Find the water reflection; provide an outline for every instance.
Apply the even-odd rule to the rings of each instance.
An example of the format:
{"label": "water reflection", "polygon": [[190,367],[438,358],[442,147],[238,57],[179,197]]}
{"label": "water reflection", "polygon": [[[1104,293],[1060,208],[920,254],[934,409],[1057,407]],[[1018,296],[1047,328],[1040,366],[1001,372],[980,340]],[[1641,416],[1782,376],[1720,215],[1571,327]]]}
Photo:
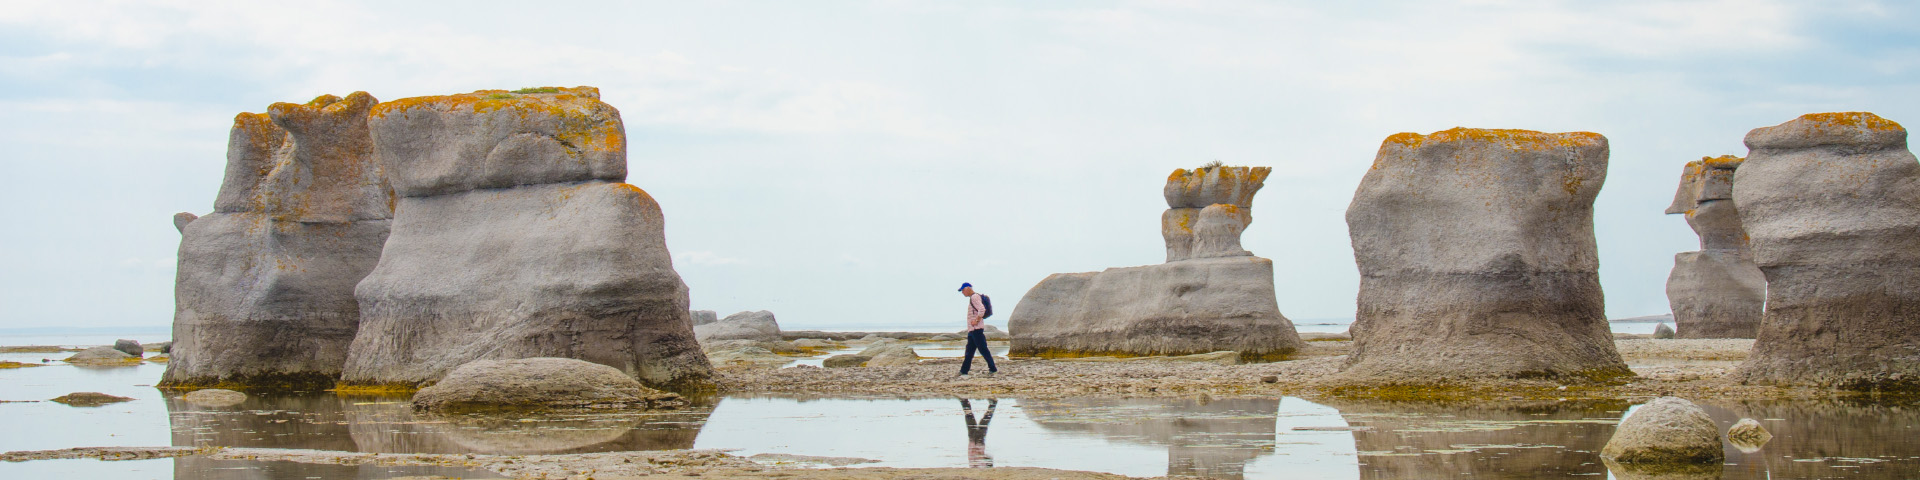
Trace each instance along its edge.
{"label": "water reflection", "polygon": [[1165,446],[1167,461],[1165,476],[1195,476],[1230,479],[1244,478],[1244,466],[1249,460],[1273,452],[1276,436],[1276,421],[1281,399],[1114,399],[1080,398],[1035,402],[1023,402],[1019,405],[1041,428],[1054,431],[1090,433],[1118,441]]}
{"label": "water reflection", "polygon": [[1701,404],[1723,431],[1741,418],[1755,418],[1774,436],[1756,452],[1747,453],[1730,444],[1726,445],[1727,461],[1721,478],[1912,478],[1920,469],[1920,407],[1912,399],[1879,403],[1836,401],[1766,401]]}
{"label": "water reflection", "polygon": [[973,468],[993,468],[993,458],[986,453],[985,439],[989,426],[998,403],[998,399],[989,399],[988,406],[983,416],[976,420],[969,400],[963,398],[959,400],[966,422],[968,437],[968,452],[969,466]]}
{"label": "water reflection", "polygon": [[677,411],[605,413],[582,415],[453,416],[416,416],[407,402],[373,398],[343,398],[330,395],[255,396],[238,405],[223,408],[195,405],[176,398],[166,399],[173,426],[173,444],[179,446],[222,446],[309,449],[382,453],[425,453],[544,454],[677,449],[691,448],[700,428],[713,409],[710,404]]}
{"label": "water reflection", "polygon": [[1627,405],[1623,401],[1601,401],[1593,402],[1553,402],[1476,405],[1441,405],[1395,402],[1330,402],[1355,429],[1352,434],[1361,461],[1360,478],[1410,478],[1448,476],[1505,479],[1555,478],[1573,476],[1606,475],[1607,469],[1597,457]]}

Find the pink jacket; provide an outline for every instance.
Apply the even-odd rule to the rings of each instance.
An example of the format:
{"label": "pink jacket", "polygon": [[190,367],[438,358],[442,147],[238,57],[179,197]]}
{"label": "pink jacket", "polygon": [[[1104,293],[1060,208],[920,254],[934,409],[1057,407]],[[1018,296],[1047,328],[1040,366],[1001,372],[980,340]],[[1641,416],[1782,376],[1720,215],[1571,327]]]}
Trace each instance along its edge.
{"label": "pink jacket", "polygon": [[985,312],[985,307],[981,299],[981,295],[977,293],[968,297],[968,310],[966,316],[968,331],[979,330],[984,329],[985,325],[983,319]]}

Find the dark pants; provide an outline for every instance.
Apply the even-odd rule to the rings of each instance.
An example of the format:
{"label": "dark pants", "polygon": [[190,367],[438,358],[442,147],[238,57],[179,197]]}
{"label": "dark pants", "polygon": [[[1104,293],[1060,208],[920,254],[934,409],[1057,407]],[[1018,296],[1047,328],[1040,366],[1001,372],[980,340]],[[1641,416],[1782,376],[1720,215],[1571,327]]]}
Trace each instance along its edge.
{"label": "dark pants", "polygon": [[960,374],[964,375],[969,372],[976,348],[984,358],[990,373],[997,372],[993,357],[988,347],[983,330],[970,330],[967,335],[967,345]]}

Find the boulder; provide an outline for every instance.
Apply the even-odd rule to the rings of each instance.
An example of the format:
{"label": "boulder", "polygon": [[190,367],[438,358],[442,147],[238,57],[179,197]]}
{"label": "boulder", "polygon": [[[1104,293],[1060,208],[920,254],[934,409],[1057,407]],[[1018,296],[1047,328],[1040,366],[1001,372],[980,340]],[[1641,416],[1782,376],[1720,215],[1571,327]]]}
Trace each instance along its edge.
{"label": "boulder", "polygon": [[1666,287],[1679,338],[1755,338],[1762,312],[1766,288],[1765,276],[1751,258],[1747,237],[1732,196],[1735,172],[1745,159],[1733,156],[1707,157],[1685,165],[1674,203],[1666,210],[1667,214],[1683,214],[1700,239],[1700,251],[1678,253]]}
{"label": "boulder", "polygon": [[1656,326],[1653,336],[1654,339],[1670,339],[1675,338],[1675,331],[1665,323],[1661,323]]}
{"label": "boulder", "polygon": [[1593,202],[1607,173],[1608,143],[1601,135],[1585,132],[1564,133],[1456,128],[1427,135],[1403,133],[1386,138],[1345,215],[1361,278],[1356,319],[1350,330],[1355,343],[1342,376],[1357,383],[1420,383],[1476,377],[1596,379],[1631,375],[1614,346],[1604,312],[1593,229]]}
{"label": "boulder", "polygon": [[823,360],[822,366],[826,368],[839,368],[860,367],[865,365],[872,357],[863,355],[851,354],[833,355]]}
{"label": "boulder", "polygon": [[591,409],[641,409],[676,408],[687,404],[679,395],[648,389],[623,370],[604,365],[570,358],[541,357],[510,360],[480,360],[461,365],[438,382],[417,392],[411,400],[415,410],[443,414],[457,414],[470,412]]}
{"label": "boulder", "polygon": [[795,347],[801,349],[821,349],[838,348],[840,345],[836,342],[817,339],[801,339],[791,342]]}
{"label": "boulder", "polygon": [[76,407],[96,407],[108,404],[132,401],[134,398],[116,396],[97,392],[76,392],[51,399],[50,401]]}
{"label": "boulder", "polygon": [[990,324],[984,325],[983,334],[988,341],[1007,341],[1011,340],[1011,335],[993,325]]}
{"label": "boulder", "polygon": [[1614,433],[1600,452],[1603,458],[1626,464],[1716,464],[1724,459],[1719,428],[1703,409],[1689,401],[1675,397],[1660,397],[1636,409],[1617,426]]}
{"label": "boulder", "polygon": [[750,312],[740,312],[726,317],[717,321],[704,324],[696,324],[693,330],[699,341],[704,342],[726,340],[755,340],[778,341],[782,340],[779,327],[772,312],[763,310]]}
{"label": "boulder", "polygon": [[122,339],[118,339],[112,348],[134,357],[139,357],[144,356],[145,351],[139,342],[134,340]]}
{"label": "boulder", "polygon": [[178,254],[171,361],[159,385],[163,388],[235,383],[260,388],[321,389],[335,384],[361,317],[353,287],[375,266],[388,234],[394,199],[382,168],[375,160],[366,117],[377,101],[363,91],[341,98],[327,94],[305,104],[275,103],[266,114],[240,113],[231,128],[225,175],[212,213],[175,224],[184,227]]}
{"label": "boulder", "polygon": [[159,342],[144,344],[143,347],[146,351],[158,352],[162,354],[170,354],[172,343],[171,341],[167,341],[163,342]]}
{"label": "boulder", "polygon": [[691,314],[694,327],[695,326],[703,325],[713,323],[719,320],[717,312],[710,310],[694,310],[690,312]]}
{"label": "boulder", "polygon": [[1920,362],[1913,361],[1913,352],[1920,349],[1920,164],[1908,149],[1906,130],[1897,123],[1866,112],[1808,114],[1779,125],[1751,130],[1744,139],[1751,152],[1735,174],[1734,200],[1751,244],[1752,256],[1767,280],[1765,309],[1753,353],[1734,375],[1749,384],[1804,384],[1856,390],[1920,391]]}
{"label": "boulder", "polygon": [[189,403],[205,406],[221,407],[237,405],[244,402],[248,398],[247,394],[237,391],[222,389],[200,389],[188,393],[180,398]]}
{"label": "boulder", "polygon": [[904,345],[890,345],[882,347],[868,349],[858,355],[868,357],[864,366],[871,367],[900,366],[917,364],[920,358],[913,349]]}
{"label": "boulder", "polygon": [[860,338],[859,341],[868,342],[877,342],[881,341],[892,340],[891,338],[878,335],[879,334],[869,334]]}
{"label": "boulder", "polygon": [[720,350],[709,350],[708,356],[710,363],[716,367],[730,366],[775,367],[791,363],[794,359],[779,355],[765,348],[754,346],[736,346]]}
{"label": "boulder", "polygon": [[711,389],[711,369],[693,334],[687,287],[673,268],[664,237],[664,220],[658,204],[642,189],[624,182],[626,141],[618,112],[600,100],[597,88],[583,87],[498,91],[404,99],[378,105],[369,121],[376,151],[399,196],[391,232],[376,268],[354,289],[362,318],[342,375],[347,384],[422,384],[438,380],[456,367],[475,361],[544,357],[574,358],[613,367],[655,388],[683,391]]}
{"label": "boulder", "polygon": [[140,357],[134,356],[109,346],[97,346],[86,349],[67,358],[63,361],[78,365],[139,365]]}
{"label": "boulder", "polygon": [[1751,453],[1758,450],[1774,437],[1759,422],[1751,418],[1743,418],[1729,428],[1726,435],[1728,442],[1744,452]]}
{"label": "boulder", "polygon": [[957,341],[966,340],[965,334],[946,333],[938,334],[930,338],[931,341]]}

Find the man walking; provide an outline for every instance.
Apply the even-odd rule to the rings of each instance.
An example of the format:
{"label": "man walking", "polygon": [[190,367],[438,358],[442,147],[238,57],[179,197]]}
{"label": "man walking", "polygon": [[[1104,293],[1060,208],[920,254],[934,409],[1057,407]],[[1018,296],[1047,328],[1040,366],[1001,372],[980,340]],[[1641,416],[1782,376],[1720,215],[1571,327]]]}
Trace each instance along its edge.
{"label": "man walking", "polygon": [[997,369],[992,355],[987,345],[984,333],[984,319],[991,315],[990,302],[987,297],[974,291],[970,283],[963,283],[959,291],[968,298],[967,321],[967,343],[960,375],[968,375],[976,347],[984,358],[989,370],[989,374],[996,373]]}

